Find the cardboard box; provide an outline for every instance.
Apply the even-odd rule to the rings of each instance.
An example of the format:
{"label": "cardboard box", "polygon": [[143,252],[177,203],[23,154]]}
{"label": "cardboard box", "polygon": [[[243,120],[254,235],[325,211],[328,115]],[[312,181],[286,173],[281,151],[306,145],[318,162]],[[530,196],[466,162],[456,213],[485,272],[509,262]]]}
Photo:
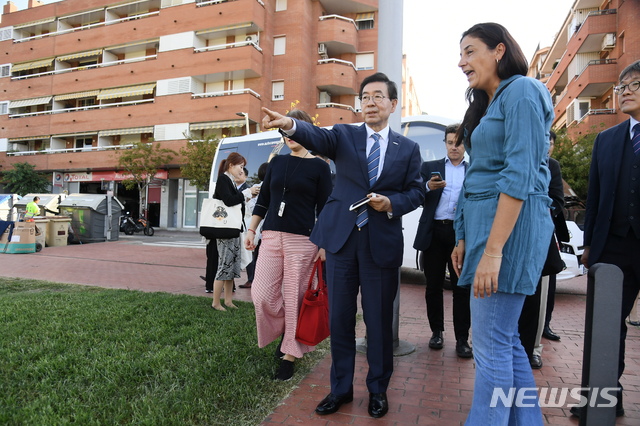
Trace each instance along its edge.
{"label": "cardboard box", "polygon": [[36,251],[36,247],[35,222],[16,222],[13,231],[11,238],[11,241],[8,241],[9,229],[4,232],[0,238],[0,253],[32,253]]}

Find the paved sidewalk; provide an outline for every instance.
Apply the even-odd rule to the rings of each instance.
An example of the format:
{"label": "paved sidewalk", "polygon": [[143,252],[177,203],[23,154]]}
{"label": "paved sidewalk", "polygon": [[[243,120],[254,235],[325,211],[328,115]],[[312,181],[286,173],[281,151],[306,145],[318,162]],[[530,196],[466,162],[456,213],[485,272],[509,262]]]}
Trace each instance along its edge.
{"label": "paved sidewalk", "polygon": [[[338,413],[323,417],[314,414],[315,405],[329,392],[329,357],[323,360],[277,408],[264,420],[263,425],[285,424],[324,425],[336,424],[431,425],[463,425],[470,406],[474,379],[474,361],[457,359],[452,328],[452,305],[450,292],[445,293],[445,349],[438,351],[429,349],[427,343],[430,336],[424,300],[424,278],[422,274],[404,271],[402,276],[400,314],[400,338],[416,346],[416,350],[410,355],[395,358],[395,368],[389,390],[390,412],[382,419],[371,419],[367,413],[368,394],[365,383],[367,367],[364,355],[357,355],[354,402],[344,405]],[[114,242],[43,248],[41,253],[18,255],[0,254],[0,276],[28,278],[113,288],[165,292],[205,296],[203,282],[198,276],[203,275],[206,261],[204,248],[195,233],[171,233],[166,231],[153,238],[126,237]],[[538,387],[580,387],[585,309],[586,276],[559,282],[552,327],[563,339],[559,342],[544,341],[543,368],[534,372]],[[617,420],[616,425],[640,425],[640,328],[630,327],[627,343],[626,372],[623,377],[625,416]],[[543,408],[546,425],[577,425],[579,420],[569,417],[569,410],[566,406],[558,408]],[[250,290],[238,289],[234,296],[236,300],[250,301]],[[364,324],[360,323],[357,336],[364,336]],[[245,282],[244,275],[237,284]]]}

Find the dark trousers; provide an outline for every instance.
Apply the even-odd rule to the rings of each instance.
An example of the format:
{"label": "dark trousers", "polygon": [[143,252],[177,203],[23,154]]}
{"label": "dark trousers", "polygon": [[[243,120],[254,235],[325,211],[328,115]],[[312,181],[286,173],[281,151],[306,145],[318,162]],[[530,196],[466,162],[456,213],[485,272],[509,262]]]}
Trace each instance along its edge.
{"label": "dark trousers", "polygon": [[[627,334],[626,318],[629,316],[636,298],[640,289],[640,239],[637,239],[631,230],[625,238],[610,234],[608,235],[604,250],[602,255],[598,262],[612,264],[617,266],[623,271],[623,284],[622,305],[620,317],[620,345],[618,365],[618,379],[622,376],[625,366],[624,358],[625,350],[625,342]],[[621,387],[620,381],[617,386]]]}
{"label": "dark trousers", "polygon": [[259,240],[257,245],[252,253],[252,262],[248,265],[246,266],[247,278],[248,282],[252,282],[254,280],[255,272],[255,268],[259,251],[261,240]]}
{"label": "dark trousers", "polygon": [[207,264],[206,265],[205,284],[206,290],[213,290],[213,282],[214,282],[218,267],[218,253],[216,239],[212,240],[208,240],[206,247]]}
{"label": "dark trousers", "polygon": [[393,370],[393,305],[399,283],[399,268],[380,268],[372,259],[367,225],[360,231],[354,228],[342,249],[336,253],[327,253],[326,270],[329,301],[332,364],[330,377],[331,383],[331,392],[337,395],[344,395],[353,392],[353,383],[356,351],[355,332],[358,292],[361,292],[361,300],[363,315],[367,330],[367,359],[369,367],[366,382],[369,392],[376,393],[386,392]]}
{"label": "dark trousers", "polygon": [[423,267],[426,279],[426,290],[425,295],[427,310],[427,314],[432,332],[444,331],[444,312],[443,285],[445,277],[445,268],[448,264],[453,295],[453,321],[456,340],[468,340],[471,322],[469,304],[470,288],[457,287],[458,279],[453,267],[450,254],[455,246],[455,234],[452,223],[444,223],[440,221],[434,221],[432,241],[428,249],[423,252]]}
{"label": "dark trousers", "polygon": [[539,319],[541,300],[541,282],[539,279],[535,294],[526,296],[523,306],[518,325],[518,331],[520,335],[521,343],[529,359],[533,354],[537,332],[539,325]]}
{"label": "dark trousers", "polygon": [[546,310],[545,323],[545,328],[550,328],[550,323],[555,303],[556,279],[556,275],[549,275],[549,285],[548,289]]}

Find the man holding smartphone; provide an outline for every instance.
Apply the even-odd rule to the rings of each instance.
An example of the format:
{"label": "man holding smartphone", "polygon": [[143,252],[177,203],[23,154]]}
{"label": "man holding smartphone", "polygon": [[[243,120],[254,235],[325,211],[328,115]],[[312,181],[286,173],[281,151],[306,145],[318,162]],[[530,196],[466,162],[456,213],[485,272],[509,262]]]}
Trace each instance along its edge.
{"label": "man holding smartphone", "polygon": [[455,217],[458,198],[463,184],[467,166],[464,156],[465,150],[463,145],[456,146],[455,137],[458,128],[458,124],[448,126],[445,130],[446,157],[439,160],[424,162],[421,169],[421,175],[426,184],[426,193],[423,210],[414,243],[414,248],[423,252],[423,268],[427,283],[425,295],[428,317],[432,335],[429,344],[430,348],[440,350],[444,345],[444,314],[443,285],[445,277],[445,267],[449,267],[451,284],[453,293],[453,318],[456,341],[456,354],[462,358],[471,358],[473,354],[468,342],[470,325],[469,288],[462,288],[457,286],[458,279],[453,268],[450,255],[455,245],[455,236],[453,221]]}

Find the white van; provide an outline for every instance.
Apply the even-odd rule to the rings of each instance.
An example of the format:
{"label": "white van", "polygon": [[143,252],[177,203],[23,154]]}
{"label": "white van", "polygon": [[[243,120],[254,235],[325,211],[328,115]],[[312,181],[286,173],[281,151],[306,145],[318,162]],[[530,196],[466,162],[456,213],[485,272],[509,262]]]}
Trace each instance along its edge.
{"label": "white van", "polygon": [[[257,170],[261,164],[268,161],[272,156],[286,154],[290,152],[284,143],[280,134],[276,130],[236,137],[222,138],[215,156],[210,179],[209,196],[214,192],[220,162],[227,157],[229,152],[235,151],[244,156],[247,161],[247,169],[249,173],[248,184],[254,183],[257,179]],[[402,118],[402,134],[419,144],[422,161],[429,161],[442,158],[447,154],[444,142],[444,130],[447,125],[455,123],[455,120],[441,117],[426,115],[416,116]],[[418,253],[413,247],[419,219],[422,212],[422,206],[412,212],[403,216],[404,250],[403,267],[419,269]],[[335,168],[332,163],[331,167],[334,172]]]}

